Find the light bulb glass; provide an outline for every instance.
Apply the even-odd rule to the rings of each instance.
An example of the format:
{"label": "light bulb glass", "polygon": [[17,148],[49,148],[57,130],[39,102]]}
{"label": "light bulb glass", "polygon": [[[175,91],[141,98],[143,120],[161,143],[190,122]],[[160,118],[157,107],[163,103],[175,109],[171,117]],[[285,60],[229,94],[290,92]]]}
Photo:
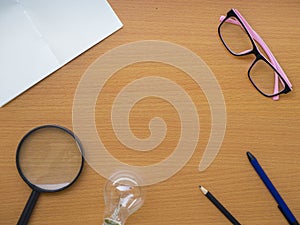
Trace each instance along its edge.
{"label": "light bulb glass", "polygon": [[139,184],[140,183],[137,178],[128,172],[119,172],[121,173],[114,174],[107,182],[104,189],[104,197],[105,205],[104,220],[103,225],[124,225],[128,217],[140,208],[143,204],[145,195],[144,192]]}

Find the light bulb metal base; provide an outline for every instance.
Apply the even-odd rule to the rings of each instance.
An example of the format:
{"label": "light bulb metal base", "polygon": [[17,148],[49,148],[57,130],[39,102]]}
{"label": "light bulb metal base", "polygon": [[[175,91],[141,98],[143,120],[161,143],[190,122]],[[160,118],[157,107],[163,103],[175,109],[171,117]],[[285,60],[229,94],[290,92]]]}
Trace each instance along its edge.
{"label": "light bulb metal base", "polygon": [[105,218],[104,221],[103,225],[121,225],[121,223],[117,221],[110,218]]}

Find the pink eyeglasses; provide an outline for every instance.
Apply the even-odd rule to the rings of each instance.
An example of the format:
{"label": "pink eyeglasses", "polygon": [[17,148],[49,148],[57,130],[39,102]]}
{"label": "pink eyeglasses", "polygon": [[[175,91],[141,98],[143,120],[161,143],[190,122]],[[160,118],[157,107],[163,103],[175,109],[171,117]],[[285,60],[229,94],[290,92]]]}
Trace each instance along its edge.
{"label": "pink eyeglasses", "polygon": [[[227,13],[227,17],[221,15],[220,19],[221,23],[218,28],[218,31],[220,38],[224,45],[230,53],[236,56],[242,56],[252,54],[254,54],[256,57],[248,71],[248,76],[251,82],[258,91],[263,95],[267,97],[273,97],[273,100],[278,100],[280,94],[290,92],[292,89],[292,85],[284,72],[268,47],[262,39],[251,27],[237,9],[232,9]],[[268,58],[270,59],[268,60],[256,44],[257,42]]]}

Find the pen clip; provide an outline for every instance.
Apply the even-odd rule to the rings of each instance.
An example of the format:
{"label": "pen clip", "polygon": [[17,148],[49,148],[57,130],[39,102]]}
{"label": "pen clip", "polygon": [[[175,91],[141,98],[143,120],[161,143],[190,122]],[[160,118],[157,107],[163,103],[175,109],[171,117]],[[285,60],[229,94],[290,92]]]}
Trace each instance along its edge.
{"label": "pen clip", "polygon": [[[280,205],[278,205],[278,207],[281,212],[284,216],[287,221],[288,221],[290,225],[295,225],[295,223],[291,222],[287,217],[286,215],[282,209]],[[297,224],[297,223],[296,222],[296,224]]]}

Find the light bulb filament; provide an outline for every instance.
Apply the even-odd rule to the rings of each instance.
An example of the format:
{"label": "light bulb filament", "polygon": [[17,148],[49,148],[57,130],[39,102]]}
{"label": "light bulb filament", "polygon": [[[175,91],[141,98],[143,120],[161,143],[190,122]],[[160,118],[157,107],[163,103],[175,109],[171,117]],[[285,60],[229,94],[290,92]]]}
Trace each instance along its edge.
{"label": "light bulb filament", "polygon": [[134,196],[133,194],[130,194],[125,197],[123,198],[120,197],[119,200],[119,202],[112,215],[111,218],[115,220],[118,218],[118,215],[122,207],[124,208],[128,207],[129,208],[133,205],[135,201],[132,202],[129,206],[127,205]]}

